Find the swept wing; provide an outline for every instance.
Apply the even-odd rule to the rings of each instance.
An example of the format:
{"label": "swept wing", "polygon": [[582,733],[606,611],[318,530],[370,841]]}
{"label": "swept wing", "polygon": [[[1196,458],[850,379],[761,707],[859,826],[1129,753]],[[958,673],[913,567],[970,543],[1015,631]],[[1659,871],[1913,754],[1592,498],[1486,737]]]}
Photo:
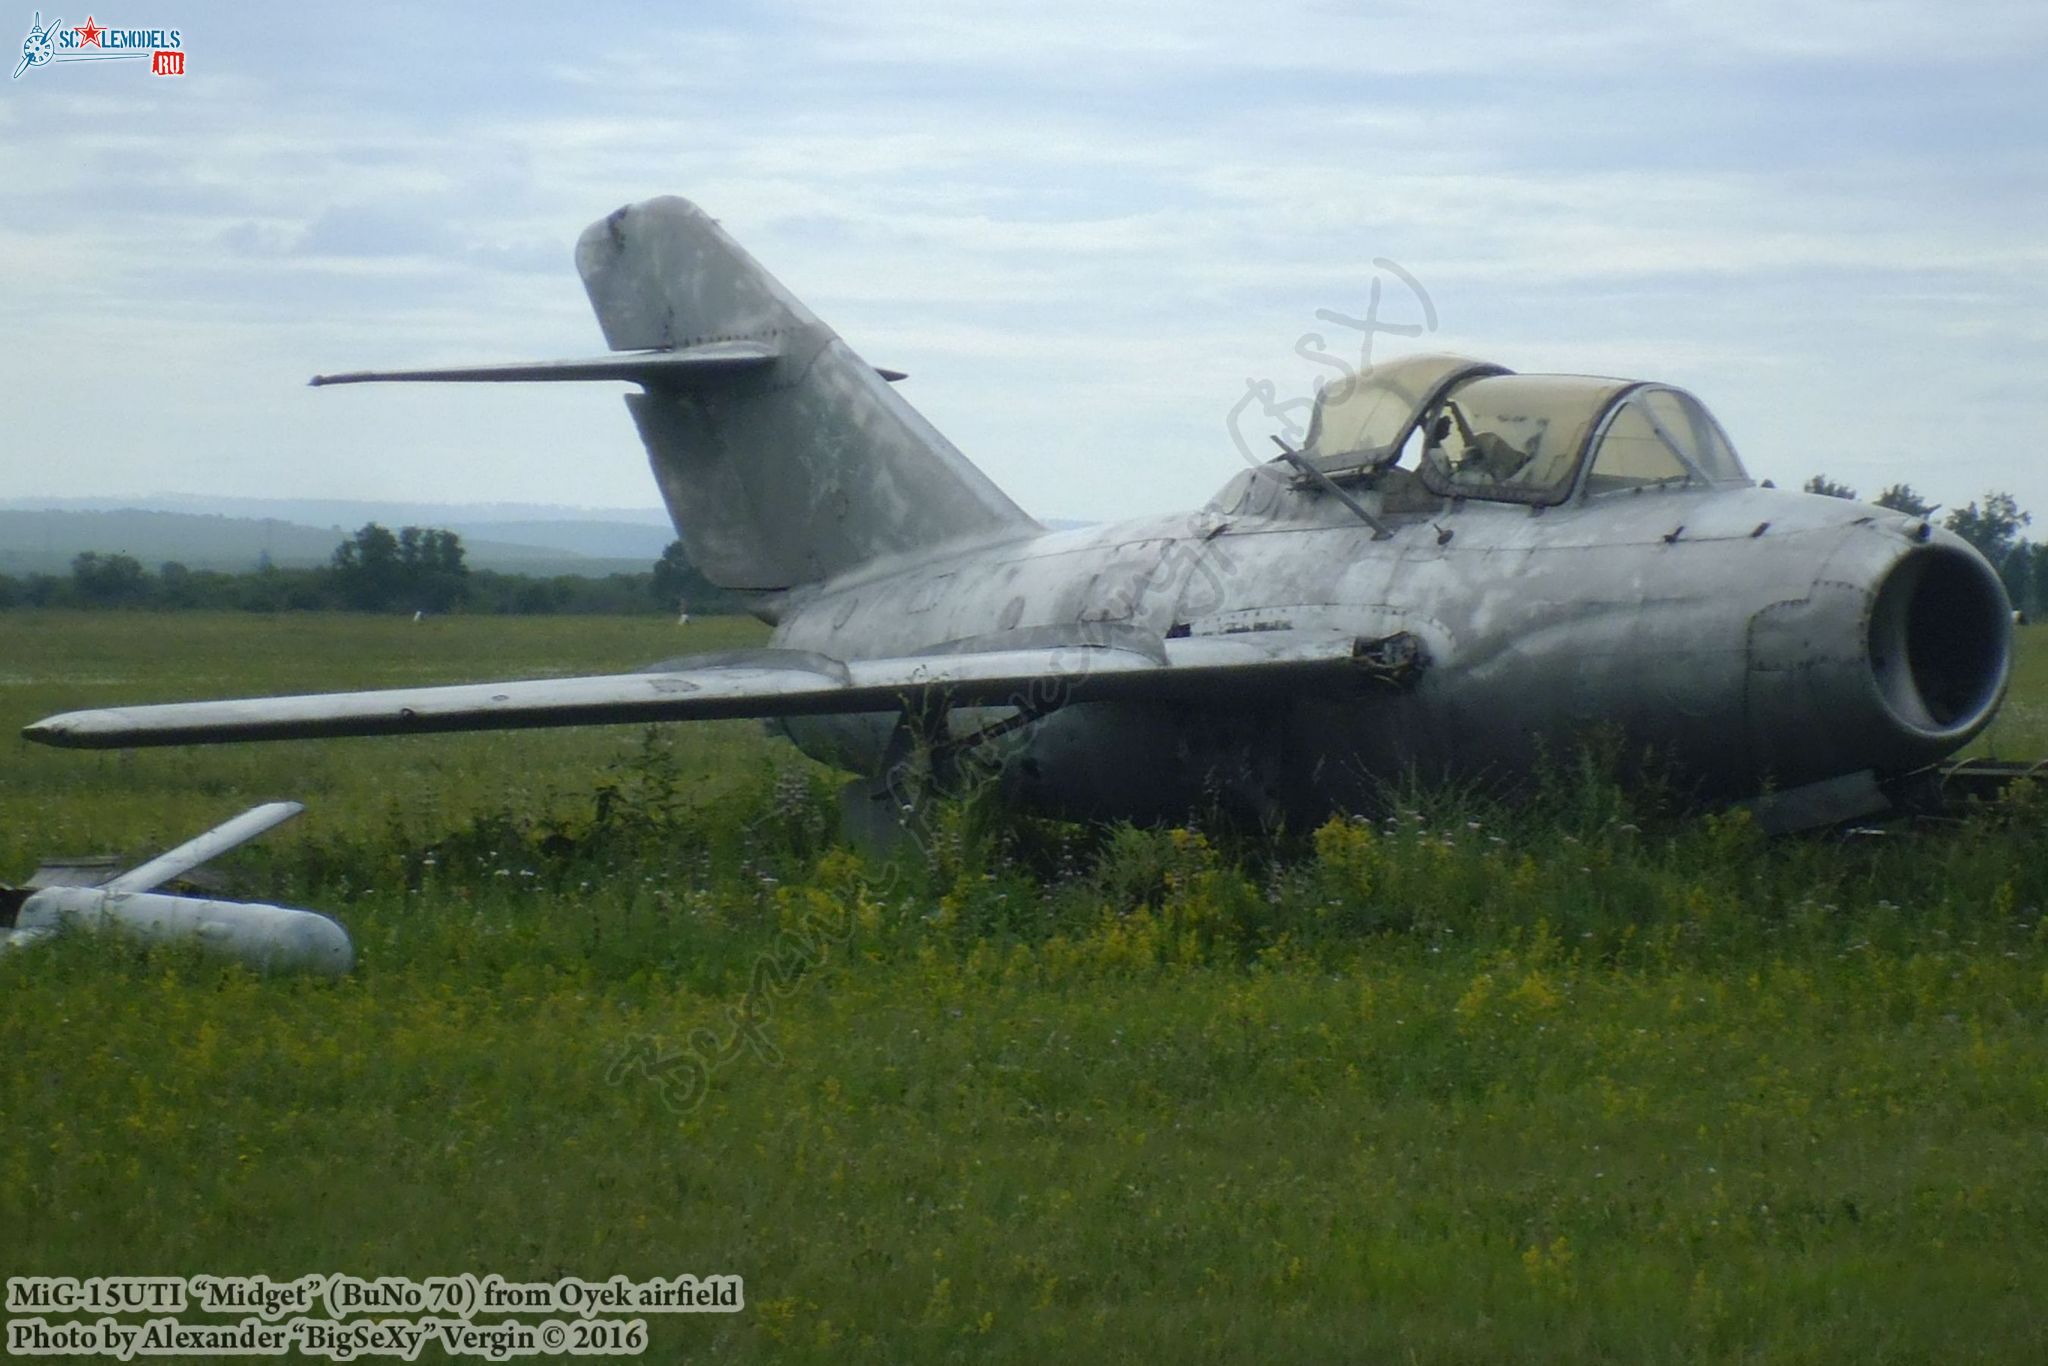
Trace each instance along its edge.
{"label": "swept wing", "polygon": [[685,658],[628,674],[149,705],[64,713],[24,728],[26,739],[71,748],[110,748],[726,718],[899,711],[940,705],[1014,706],[1040,713],[1071,702],[1140,699],[1197,701],[1235,699],[1270,689],[1333,687],[1364,681],[1399,682],[1420,663],[1399,647],[1340,634],[1278,631],[1168,639],[1128,629],[1088,640],[938,650],[914,656],[844,661],[811,652],[772,649]]}

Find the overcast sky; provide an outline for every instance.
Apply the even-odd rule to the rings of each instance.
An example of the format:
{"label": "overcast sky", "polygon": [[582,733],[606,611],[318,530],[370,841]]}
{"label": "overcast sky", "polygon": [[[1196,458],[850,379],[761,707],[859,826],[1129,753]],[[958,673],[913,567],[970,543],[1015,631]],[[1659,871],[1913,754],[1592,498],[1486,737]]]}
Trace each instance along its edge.
{"label": "overcast sky", "polygon": [[[1419,341],[1380,337],[1378,356],[1417,346],[1470,352],[1524,371],[1581,370],[1663,379],[1695,390],[1719,415],[1754,474],[1788,484],[1820,469],[1869,493],[1900,479],[1948,505],[2006,487],[2048,523],[2048,97],[2048,7],[2030,2],[1278,4],[931,3],[539,7],[524,15],[374,4],[266,8],[123,0],[97,23],[182,29],[187,75],[155,78],[138,62],[42,65],[0,90],[0,497],[170,492],[646,506],[657,500],[617,385],[303,387],[321,369],[589,355],[602,348],[570,259],[577,231],[619,204],[667,192],[694,198],[870,360],[912,372],[902,392],[1031,512],[1102,520],[1197,504],[1241,466],[1225,421],[1251,378],[1303,397],[1320,369],[1294,354],[1305,332],[1352,352],[1361,335],[1315,314],[1363,315],[1378,277],[1383,320],[1420,324],[1422,303],[1380,259],[1422,283],[1439,325]],[[12,70],[35,9],[0,14]],[[44,5],[43,18],[84,24],[86,10]]]}

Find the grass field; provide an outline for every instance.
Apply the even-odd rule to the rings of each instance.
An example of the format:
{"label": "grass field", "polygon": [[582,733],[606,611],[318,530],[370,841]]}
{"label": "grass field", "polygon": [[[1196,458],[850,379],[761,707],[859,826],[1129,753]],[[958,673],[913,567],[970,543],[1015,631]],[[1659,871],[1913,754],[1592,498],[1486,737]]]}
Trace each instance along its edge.
{"label": "grass field", "polygon": [[[831,842],[833,778],[744,722],[645,732],[634,728],[91,755],[10,745],[0,777],[0,879],[20,879],[41,854],[160,848],[263,798],[305,799],[309,814],[229,860],[248,895],[325,910],[351,927],[361,965],[343,982],[265,979],[188,954],[72,940],[0,959],[0,1270],[8,1274],[502,1274],[520,1280],[743,1273],[744,1313],[652,1319],[648,1360],[1068,1360],[2042,1361],[2048,1344],[2048,795],[2026,791],[1957,823],[1860,839],[1762,841],[1742,818],[1666,812],[1574,767],[1520,810],[1424,793],[1388,820],[1340,822],[1262,845],[1193,830],[1084,832],[953,811],[916,865],[870,866]],[[385,619],[0,614],[0,729],[62,709],[121,701],[606,670],[760,639],[752,624],[610,619]],[[2048,636],[2027,632],[2020,684],[1988,746],[2006,755],[2048,755]]]}

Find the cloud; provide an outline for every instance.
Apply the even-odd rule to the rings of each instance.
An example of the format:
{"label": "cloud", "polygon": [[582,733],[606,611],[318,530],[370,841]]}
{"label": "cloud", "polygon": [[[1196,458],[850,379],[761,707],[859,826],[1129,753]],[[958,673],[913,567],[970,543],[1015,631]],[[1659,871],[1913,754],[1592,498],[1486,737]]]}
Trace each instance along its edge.
{"label": "cloud", "polygon": [[[905,392],[1026,505],[1054,514],[1106,517],[1196,503],[1235,469],[1220,420],[1249,374],[1307,383],[1291,347],[1323,307],[1358,312],[1379,256],[1422,277],[1444,316],[1440,340],[1519,364],[1651,373],[1695,386],[1726,416],[1739,444],[1776,462],[1866,460],[1958,502],[1994,479],[2048,509],[2048,477],[2012,459],[2002,434],[2040,424],[2048,138],[2035,89],[2048,23],[2031,5],[1867,3],[1337,6],[1329,3],[962,6],[930,0],[856,10],[802,0],[773,6],[630,7],[600,25],[507,11],[462,26],[462,43],[423,41],[412,9],[301,10],[250,26],[223,7],[191,6],[191,75],[177,82],[112,71],[42,71],[0,99],[0,367],[29,395],[9,440],[37,457],[0,468],[0,495],[238,484],[235,493],[552,498],[571,459],[590,502],[650,502],[653,496],[615,393],[590,390],[381,392],[311,406],[297,383],[315,368],[582,353],[598,337],[568,259],[581,226],[620,203],[667,191],[694,197],[857,345],[917,375]],[[137,434],[112,441],[87,420],[110,382]],[[1987,395],[1957,410],[1929,392]]]}

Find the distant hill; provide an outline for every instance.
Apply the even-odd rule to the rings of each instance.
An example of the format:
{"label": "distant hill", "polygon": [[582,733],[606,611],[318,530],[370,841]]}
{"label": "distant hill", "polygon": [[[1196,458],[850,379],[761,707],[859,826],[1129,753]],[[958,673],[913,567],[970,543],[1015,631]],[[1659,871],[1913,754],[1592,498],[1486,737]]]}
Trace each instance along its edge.
{"label": "distant hill", "polygon": [[412,525],[448,527],[456,523],[588,522],[669,528],[669,515],[659,507],[600,507],[523,503],[446,503],[331,499],[260,498],[181,493],[154,493],[145,495],[0,499],[0,510],[112,511],[132,509],[285,521],[310,526],[359,526],[371,520],[389,526]]}
{"label": "distant hill", "polygon": [[564,520],[476,521],[453,519],[435,522],[414,521],[409,524],[438,526],[458,532],[466,546],[498,543],[544,549],[552,553],[609,560],[630,559],[643,569],[659,558],[677,534],[666,520],[655,526],[593,520]]}
{"label": "distant hill", "polygon": [[[651,507],[586,507],[522,503],[427,503],[324,499],[274,499],[165,493],[136,497],[112,496],[0,500],[0,574],[66,573],[77,553],[129,554],[153,570],[170,560],[192,568],[242,572],[269,563],[284,567],[326,564],[339,542],[371,520],[395,529],[407,525],[449,529],[461,536],[471,567],[540,576],[646,572],[676,536],[665,510]],[[1088,525],[1071,519],[1045,519],[1054,530]]]}
{"label": "distant hill", "polygon": [[325,564],[349,533],[366,522],[444,527],[461,535],[471,567],[542,576],[573,574],[597,577],[616,572],[646,573],[673,537],[673,531],[632,522],[464,519],[409,516],[368,505],[335,505],[359,514],[320,527],[283,519],[129,508],[28,510],[0,506],[0,574],[65,573],[78,553],[128,554],[152,569],[172,560],[191,568],[243,572],[267,563],[287,567]]}

